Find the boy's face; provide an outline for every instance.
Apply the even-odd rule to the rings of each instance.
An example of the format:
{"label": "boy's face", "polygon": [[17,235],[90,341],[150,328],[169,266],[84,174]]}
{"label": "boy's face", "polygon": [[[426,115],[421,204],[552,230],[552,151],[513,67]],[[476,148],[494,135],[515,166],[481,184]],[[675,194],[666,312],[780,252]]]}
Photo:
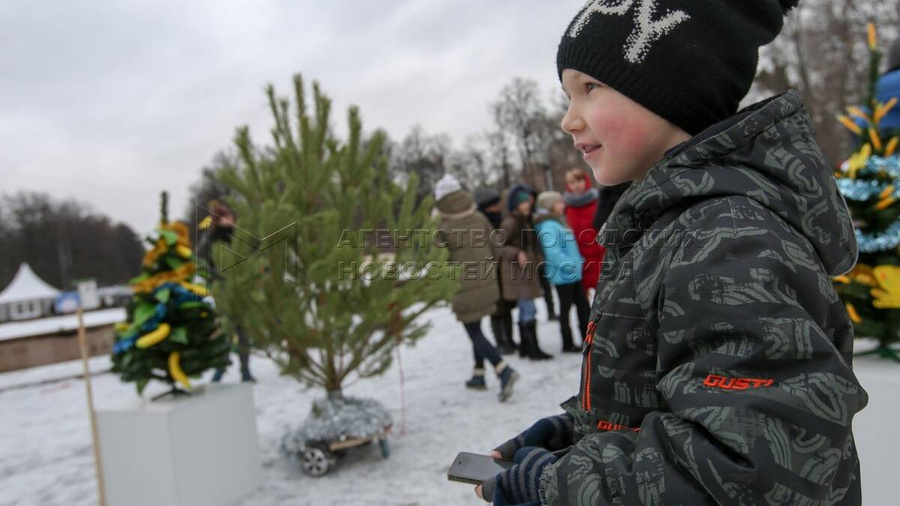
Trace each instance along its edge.
{"label": "boy's face", "polygon": [[571,69],[565,69],[562,74],[562,83],[564,91],[569,98],[569,105],[560,127],[572,137],[577,149],[582,151],[585,160],[591,167],[598,184],[610,186],[643,178],[652,166],[661,160],[667,150],[690,138],[689,134],[627,97],[584,73]]}

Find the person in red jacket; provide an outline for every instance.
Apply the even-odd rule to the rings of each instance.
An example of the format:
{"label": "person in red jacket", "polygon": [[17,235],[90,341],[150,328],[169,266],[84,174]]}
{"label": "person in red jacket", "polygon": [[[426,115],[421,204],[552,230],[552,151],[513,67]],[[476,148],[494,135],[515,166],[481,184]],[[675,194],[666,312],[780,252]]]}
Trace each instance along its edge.
{"label": "person in red jacket", "polygon": [[566,186],[567,192],[563,195],[566,206],[566,220],[575,235],[580,253],[584,259],[584,263],[581,283],[585,293],[589,295],[589,290],[596,288],[600,275],[605,248],[596,242],[597,232],[593,225],[599,194],[597,189],[591,187],[590,179],[582,168],[573,168],[566,173]]}

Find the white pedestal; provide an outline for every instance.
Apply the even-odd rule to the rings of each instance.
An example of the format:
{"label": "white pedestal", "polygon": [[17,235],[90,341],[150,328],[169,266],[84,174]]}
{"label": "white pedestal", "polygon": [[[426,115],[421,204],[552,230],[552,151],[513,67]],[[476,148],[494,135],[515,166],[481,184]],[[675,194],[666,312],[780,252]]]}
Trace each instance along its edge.
{"label": "white pedestal", "polygon": [[205,392],[187,397],[161,399],[153,403],[136,399],[126,405],[106,406],[101,403],[97,410],[97,421],[108,506],[179,505],[202,506],[221,506],[235,503],[259,486],[262,478],[252,387],[246,383],[208,386]]}
{"label": "white pedestal", "polygon": [[853,419],[853,431],[860,461],[863,504],[867,506],[894,505],[898,504],[897,482],[897,458],[900,453],[900,440],[897,436],[895,423],[900,417],[900,366],[891,360],[872,357],[856,357],[853,362],[854,370],[860,382],[869,395],[869,404]]}

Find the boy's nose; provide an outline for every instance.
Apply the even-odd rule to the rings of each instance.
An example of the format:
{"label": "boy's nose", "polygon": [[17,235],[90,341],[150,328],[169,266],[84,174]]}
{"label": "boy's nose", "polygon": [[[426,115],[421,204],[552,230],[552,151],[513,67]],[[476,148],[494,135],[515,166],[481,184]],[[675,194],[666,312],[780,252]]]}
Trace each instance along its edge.
{"label": "boy's nose", "polygon": [[562,119],[560,126],[565,133],[570,134],[582,130],[585,125],[578,115],[573,113],[573,109],[571,103]]}

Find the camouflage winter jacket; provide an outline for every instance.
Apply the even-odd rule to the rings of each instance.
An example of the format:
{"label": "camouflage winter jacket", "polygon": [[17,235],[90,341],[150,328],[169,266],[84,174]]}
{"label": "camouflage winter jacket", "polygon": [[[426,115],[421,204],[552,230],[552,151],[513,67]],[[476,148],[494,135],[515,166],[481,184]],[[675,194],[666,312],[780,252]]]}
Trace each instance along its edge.
{"label": "camouflage winter jacket", "polygon": [[857,505],[861,503],[859,464],[851,429],[852,418],[868,401],[851,368],[853,329],[830,278],[849,270],[856,261],[857,249],[849,214],[813,134],[810,121],[797,94],[790,92],[757,105],[714,127],[674,150],[621,198],[600,236],[608,250],[585,342],[580,395],[562,404],[575,421],[574,447],[541,475],[541,501],[549,505]]}

